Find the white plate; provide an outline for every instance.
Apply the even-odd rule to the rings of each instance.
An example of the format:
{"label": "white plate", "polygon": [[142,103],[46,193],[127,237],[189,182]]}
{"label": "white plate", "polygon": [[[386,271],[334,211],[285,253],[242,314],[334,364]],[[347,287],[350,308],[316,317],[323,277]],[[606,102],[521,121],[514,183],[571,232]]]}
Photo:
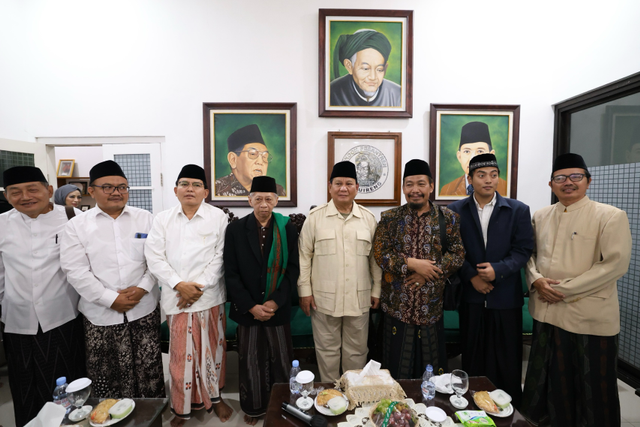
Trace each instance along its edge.
{"label": "white plate", "polygon": [[[90,425],[94,427],[104,427],[112,425],[117,423],[127,418],[132,414],[135,408],[135,401],[133,401],[132,409],[131,410],[128,415],[122,418],[116,419],[111,419],[102,424],[94,423],[94,422],[90,420]],[[118,399],[121,400],[123,399]]]}
{"label": "white plate", "polygon": [[502,418],[507,417],[513,414],[514,410],[512,404],[511,405],[510,403],[508,407],[504,409],[500,409],[500,412],[497,413],[486,411],[485,412],[490,415]]}
{"label": "white plate", "polygon": [[78,422],[83,420],[88,417],[91,412],[93,408],[93,407],[89,405],[85,405],[80,408],[78,408],[73,411],[69,414],[69,420],[73,422]]}
{"label": "white plate", "polygon": [[341,393],[347,404],[344,411],[341,412],[337,414],[335,414],[328,408],[317,404],[317,395],[314,401],[314,406],[315,408],[320,414],[328,416],[335,416],[343,414],[348,409],[349,401],[347,397],[342,393]]}

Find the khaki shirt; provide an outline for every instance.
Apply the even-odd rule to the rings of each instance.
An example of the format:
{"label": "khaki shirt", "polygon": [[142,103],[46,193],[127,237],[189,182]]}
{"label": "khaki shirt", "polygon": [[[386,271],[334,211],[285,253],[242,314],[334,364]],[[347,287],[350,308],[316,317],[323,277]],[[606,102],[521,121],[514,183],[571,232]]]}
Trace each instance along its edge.
{"label": "khaki shirt", "polygon": [[313,209],[309,214],[302,228],[299,241],[300,271],[298,282],[298,293],[301,298],[313,295],[318,312],[336,317],[347,316],[358,316],[368,311],[371,305],[371,297],[380,298],[381,270],[372,255],[372,243],[377,224],[375,217],[371,212],[354,202],[352,211],[346,219],[340,214],[332,201],[326,204]]}
{"label": "khaki shirt", "polygon": [[536,280],[543,277],[561,281],[552,287],[565,295],[565,300],[552,304],[540,301],[535,289],[531,289],[529,309],[534,319],[556,326],[573,333],[603,336],[613,336],[620,332],[620,316],[616,281],[627,272],[631,253],[631,235],[626,212],[612,206],[591,201],[586,196],[581,200],[567,207],[560,203],[541,209],[535,213],[532,220],[535,237],[535,249],[526,267],[527,281],[530,286]]}

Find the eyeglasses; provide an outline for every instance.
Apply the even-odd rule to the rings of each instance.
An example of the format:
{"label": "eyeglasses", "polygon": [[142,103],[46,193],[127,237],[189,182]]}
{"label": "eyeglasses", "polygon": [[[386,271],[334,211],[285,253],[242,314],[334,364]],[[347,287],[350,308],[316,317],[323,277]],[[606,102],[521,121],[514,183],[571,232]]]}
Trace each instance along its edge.
{"label": "eyeglasses", "polygon": [[263,161],[268,163],[268,162],[272,161],[273,157],[273,156],[270,155],[268,151],[263,151],[261,152],[256,149],[250,149],[248,150],[243,150],[237,153],[239,153],[246,152],[249,159],[254,160],[258,158],[258,155],[261,155]]}
{"label": "eyeglasses", "polygon": [[552,178],[553,182],[559,184],[564,183],[568,177],[572,182],[580,182],[585,176],[585,174],[577,173],[574,174],[566,175],[557,175],[553,177]]}
{"label": "eyeglasses", "polygon": [[201,182],[192,182],[192,183],[185,181],[181,181],[179,182],[178,182],[177,186],[184,189],[189,188],[190,186],[194,188],[195,189],[200,189],[204,188],[204,184]]}
{"label": "eyeglasses", "polygon": [[104,193],[107,194],[111,194],[117,189],[120,194],[124,194],[129,192],[129,188],[131,188],[124,184],[116,186],[106,184],[101,186],[96,185],[92,185],[92,187],[94,187],[101,188]]}

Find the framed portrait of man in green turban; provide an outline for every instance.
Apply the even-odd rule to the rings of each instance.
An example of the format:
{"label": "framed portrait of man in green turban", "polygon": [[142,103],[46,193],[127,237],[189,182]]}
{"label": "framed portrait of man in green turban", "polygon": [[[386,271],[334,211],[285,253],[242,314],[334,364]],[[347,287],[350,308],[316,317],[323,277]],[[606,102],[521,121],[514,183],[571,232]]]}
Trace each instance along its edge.
{"label": "framed portrait of man in green turban", "polygon": [[467,197],[474,191],[469,181],[469,162],[474,156],[482,154],[494,154],[498,163],[499,177],[497,191],[502,197],[516,198],[517,190],[517,171],[520,105],[459,105],[431,104],[430,117],[430,166],[434,173],[435,189],[431,196],[436,200],[453,201]]}
{"label": "framed portrait of man in green turban", "polygon": [[321,60],[319,78],[319,117],[369,117],[408,118],[412,117],[412,109],[413,11],[390,10],[320,9],[319,38],[319,51]]}
{"label": "framed portrait of man in green turban", "polygon": [[279,206],[292,207],[297,206],[296,178],[296,103],[203,103],[204,119],[204,166],[210,190],[209,201],[218,206],[233,207],[248,207],[248,197],[254,176],[269,176],[275,179]]}

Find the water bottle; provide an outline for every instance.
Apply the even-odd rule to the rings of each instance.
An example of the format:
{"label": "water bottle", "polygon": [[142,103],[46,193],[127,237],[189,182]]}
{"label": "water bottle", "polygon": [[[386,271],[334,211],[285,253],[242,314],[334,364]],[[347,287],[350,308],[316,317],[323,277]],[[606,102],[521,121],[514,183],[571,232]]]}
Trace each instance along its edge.
{"label": "water bottle", "polygon": [[296,378],[297,375],[301,370],[299,366],[299,361],[297,360],[293,360],[292,365],[292,367],[290,373],[290,390],[291,394],[299,394],[300,392],[300,384],[297,383]]}
{"label": "water bottle", "polygon": [[66,377],[61,377],[56,380],[56,386],[53,393],[53,402],[62,406],[67,409],[70,407],[70,403],[67,397],[66,389],[68,385],[66,382]]}
{"label": "water bottle", "polygon": [[435,396],[435,385],[432,380],[433,374],[433,369],[432,365],[428,364],[422,378],[422,384],[421,386],[423,398],[427,400],[432,400]]}

